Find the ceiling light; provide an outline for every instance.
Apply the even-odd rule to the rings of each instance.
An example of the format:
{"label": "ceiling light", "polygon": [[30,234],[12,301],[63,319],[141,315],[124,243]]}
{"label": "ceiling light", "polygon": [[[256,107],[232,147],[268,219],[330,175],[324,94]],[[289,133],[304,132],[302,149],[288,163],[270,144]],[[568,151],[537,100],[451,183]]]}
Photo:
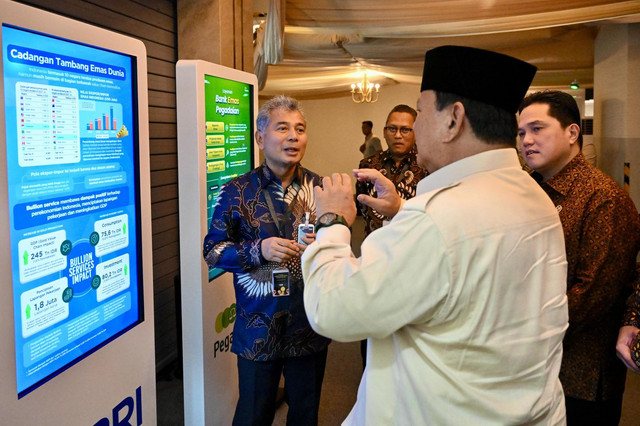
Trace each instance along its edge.
{"label": "ceiling light", "polygon": [[369,103],[373,103],[377,101],[379,96],[379,91],[380,85],[376,83],[375,85],[367,80],[366,71],[363,76],[363,80],[355,84],[351,84],[351,93],[353,102],[358,103],[368,102]]}
{"label": "ceiling light", "polygon": [[571,82],[570,87],[571,89],[575,90],[579,89],[579,84],[577,80],[575,79]]}

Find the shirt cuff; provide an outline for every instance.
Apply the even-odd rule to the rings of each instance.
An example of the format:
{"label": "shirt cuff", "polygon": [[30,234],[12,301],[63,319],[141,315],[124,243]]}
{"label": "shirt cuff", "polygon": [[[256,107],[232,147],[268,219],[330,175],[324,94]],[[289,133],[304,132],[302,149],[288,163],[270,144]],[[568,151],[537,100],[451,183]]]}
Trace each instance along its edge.
{"label": "shirt cuff", "polygon": [[[402,198],[401,198],[400,202],[401,202],[400,206],[397,212],[396,211],[396,215],[402,210],[407,200]],[[384,218],[382,222],[382,226],[386,226],[387,225],[391,222],[392,218],[386,217]]]}
{"label": "shirt cuff", "polygon": [[316,239],[317,241],[326,242],[330,242],[343,243],[350,244],[351,237],[351,233],[350,229],[346,226],[341,224],[334,224],[334,225],[323,227],[317,232]]}

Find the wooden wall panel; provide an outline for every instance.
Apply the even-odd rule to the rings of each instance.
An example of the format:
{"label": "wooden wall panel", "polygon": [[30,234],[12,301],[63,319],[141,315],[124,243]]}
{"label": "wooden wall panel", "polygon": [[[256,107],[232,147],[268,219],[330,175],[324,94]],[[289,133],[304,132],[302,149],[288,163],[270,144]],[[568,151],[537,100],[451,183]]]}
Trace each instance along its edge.
{"label": "wooden wall panel", "polygon": [[158,248],[167,245],[176,241],[178,237],[178,230],[179,229],[175,228],[170,229],[153,234],[152,238],[153,240],[153,246]]}
{"label": "wooden wall panel", "polygon": [[155,171],[151,170],[151,185],[152,187],[156,186],[169,184],[173,183],[177,183],[177,170],[163,170]]}
{"label": "wooden wall panel", "polygon": [[154,228],[158,231],[153,232],[154,236],[161,233],[170,231],[174,229],[177,229],[179,225],[178,214],[171,215],[165,216],[164,217],[156,219],[155,222],[158,225]]}
{"label": "wooden wall panel", "polygon": [[176,320],[175,277],[179,275],[179,251],[176,134],[175,63],[177,59],[176,22],[176,0],[111,0],[107,2],[100,0],[28,0],[20,2],[139,39],[145,44],[147,51],[150,144],[153,252],[156,352],[156,369],[162,369],[176,359],[179,346]]}
{"label": "wooden wall panel", "polygon": [[151,145],[150,150],[151,155],[160,154],[176,154],[176,149],[175,140],[169,139],[155,139]]}

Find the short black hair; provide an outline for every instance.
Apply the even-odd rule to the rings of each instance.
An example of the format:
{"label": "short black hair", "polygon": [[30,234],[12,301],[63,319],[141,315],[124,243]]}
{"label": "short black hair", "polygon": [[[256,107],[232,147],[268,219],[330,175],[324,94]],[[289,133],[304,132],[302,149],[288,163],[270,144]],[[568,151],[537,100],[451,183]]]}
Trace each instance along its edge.
{"label": "short black hair", "polygon": [[[533,104],[543,104],[548,105],[549,109],[548,114],[559,121],[564,130],[571,124],[575,124],[581,127],[580,111],[574,97],[565,92],[554,90],[546,90],[528,94],[522,102],[518,111],[520,113],[527,107]],[[578,140],[579,147],[582,149],[583,141],[583,137],[580,129]]]}
{"label": "short black hair", "polygon": [[396,112],[405,113],[411,114],[415,122],[415,120],[417,116],[417,114],[416,110],[409,106],[405,104],[399,104],[394,107],[389,113],[386,120],[387,124],[391,115],[392,114]]}
{"label": "short black hair", "polygon": [[368,121],[363,121],[362,124],[365,124],[371,127],[373,127],[373,125],[372,121],[366,120]]}
{"label": "short black hair", "polygon": [[480,101],[473,100],[459,95],[440,91],[435,91],[436,101],[436,107],[438,111],[456,102],[461,102],[464,106],[466,115],[473,131],[479,139],[488,144],[505,144],[515,147],[518,127],[516,115],[503,109]]}

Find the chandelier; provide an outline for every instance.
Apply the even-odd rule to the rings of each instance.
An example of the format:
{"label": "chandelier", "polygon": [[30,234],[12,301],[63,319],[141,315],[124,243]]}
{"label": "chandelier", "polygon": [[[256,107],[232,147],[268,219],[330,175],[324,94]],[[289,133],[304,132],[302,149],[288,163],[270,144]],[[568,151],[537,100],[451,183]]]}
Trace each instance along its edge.
{"label": "chandelier", "polygon": [[377,101],[379,96],[379,91],[380,85],[369,82],[367,78],[366,72],[364,72],[363,78],[362,82],[358,82],[357,84],[351,84],[351,93],[353,102],[358,103],[368,102],[369,103],[373,103]]}

